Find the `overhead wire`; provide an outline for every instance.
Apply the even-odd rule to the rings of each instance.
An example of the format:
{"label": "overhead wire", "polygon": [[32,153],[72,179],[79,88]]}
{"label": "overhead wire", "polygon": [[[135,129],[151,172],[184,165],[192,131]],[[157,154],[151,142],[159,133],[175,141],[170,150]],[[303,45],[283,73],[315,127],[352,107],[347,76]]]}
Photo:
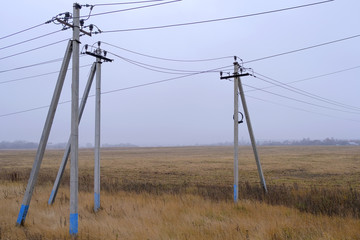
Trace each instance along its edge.
{"label": "overhead wire", "polygon": [[11,68],[13,69],[2,70],[1,69],[0,74],[3,73],[13,71],[29,68],[42,65],[47,64],[48,64],[61,61],[64,59],[62,58],[58,58],[56,59],[50,60],[42,62],[29,65],[19,67]]}
{"label": "overhead wire", "polygon": [[332,118],[335,118],[348,121],[356,122],[360,122],[360,121],[352,119],[343,118],[337,117],[339,116],[334,116],[319,112],[312,111],[305,109],[292,106],[287,105],[280,103],[268,100],[264,100],[264,99],[252,96],[247,94],[246,97],[249,98],[255,99],[266,103],[271,103],[271,104],[280,106],[285,107],[290,109],[295,110],[301,111],[313,114],[324,116]]}
{"label": "overhead wire", "polygon": [[[310,98],[327,103],[333,105],[340,107],[341,107],[355,111],[360,111],[360,108],[345,104],[326,98],[317,95],[294,87],[282,82],[266,76],[261,74],[257,72],[254,72],[256,78],[266,82],[282,88]],[[262,76],[260,77],[257,76]]]}
{"label": "overhead wire", "polygon": [[203,62],[220,60],[230,58],[234,56],[226,56],[213,58],[203,59],[186,59],[188,60],[182,59],[174,59],[166,58],[155,56],[150,55],[141,53],[135,51],[120,47],[116,45],[105,42],[100,42],[103,44],[108,45],[115,48],[128,52],[138,55],[154,59],[167,61],[178,62],[190,62],[188,63],[195,62]]}
{"label": "overhead wire", "polygon": [[37,28],[46,24],[50,22],[46,22],[44,23],[38,24],[28,28],[24,29],[8,35],[1,37],[0,36],[0,40],[11,37],[12,36],[14,36],[21,33]]}
{"label": "overhead wire", "polygon": [[174,74],[187,74],[200,72],[202,71],[186,70],[178,69],[174,69],[162,67],[157,66],[144,63],[126,58],[111,52],[107,52],[125,61],[140,67],[150,70],[163,73]]}
{"label": "overhead wire", "polygon": [[[356,66],[354,67],[348,68],[332,72],[318,75],[301,79],[285,83],[287,84],[291,84],[306,81],[319,78],[328,76],[344,72],[353,70],[358,69],[360,68],[360,66]],[[273,84],[272,86],[263,87],[260,89],[267,89],[275,87]],[[247,90],[247,92],[258,91],[254,89],[252,90]]]}
{"label": "overhead wire", "polygon": [[[49,75],[55,74],[61,72],[59,71],[54,71],[52,72],[51,72],[35,75],[24,77],[8,80],[2,81],[1,80],[0,85],[3,84],[14,82],[20,81],[33,78],[36,78]],[[88,65],[83,65],[78,68],[82,68],[87,67],[93,65],[91,64],[86,64]],[[73,68],[69,68],[67,69],[68,71],[72,69]]]}
{"label": "overhead wire", "polygon": [[358,35],[355,35],[339,39],[314,45],[298,49],[281,53],[255,59],[243,62],[244,64],[249,63],[255,62],[263,60],[281,56],[289,54],[306,50],[323,46],[327,45],[344,41],[360,37],[360,34],[356,34]]}
{"label": "overhead wire", "polygon": [[294,101],[309,105],[325,109],[341,112],[355,114],[360,114],[359,112],[353,112],[339,109],[330,107],[317,104],[309,102],[295,98],[286,96],[276,93],[268,91],[267,90],[252,86],[251,85],[243,84],[243,85],[260,91],[283,98]]}
{"label": "overhead wire", "polygon": [[333,1],[335,0],[327,0],[325,1],[317,2],[315,3],[307,4],[291,7],[274,10],[267,11],[250,14],[236,16],[228,17],[213,19],[183,23],[171,24],[167,25],[155,26],[148,27],[132,28],[127,29],[107,30],[101,32],[103,33],[109,33],[122,32],[137,31],[150,30],[167,28],[184,26],[200,24],[215,22],[232,20],[237,19],[256,16],[262,15],[279,12],[291,10],[301,8],[308,7],[321,4],[328,3]]}
{"label": "overhead wire", "polygon": [[[164,2],[153,4],[143,6],[135,7],[124,9],[109,11],[105,12],[97,13],[90,14],[86,16],[81,16],[81,18],[84,17],[92,17],[97,16],[110,14],[122,12],[136,10],[146,8],[158,6],[168,4],[183,1],[181,0],[174,0],[170,1]],[[101,33],[103,32],[102,30]]]}
{"label": "overhead wire", "polygon": [[20,55],[31,52],[37,50],[48,47],[54,45],[61,43],[65,41],[66,41],[70,40],[68,39],[69,38],[58,41],[48,44],[38,47],[28,50],[17,53],[3,57],[0,58],[0,60],[1,60],[9,58]]}
{"label": "overhead wire", "polygon": [[[18,67],[13,68],[4,70],[0,70],[0,74],[7,72],[9,72],[23,69],[30,68],[38,66],[52,63],[61,61],[64,59],[62,58],[56,58],[58,59],[54,59],[46,61],[24,66]],[[84,55],[80,55],[81,58]]]}
{"label": "overhead wire", "polygon": [[[174,77],[156,81],[131,86],[127,87],[110,90],[101,92],[101,95],[109,94],[111,93],[123,91],[142,87],[158,84],[176,80],[189,77],[214,71],[219,70],[230,67],[228,66],[224,66],[222,67],[216,68],[194,73],[189,74],[185,74],[181,76]],[[19,114],[37,110],[47,108],[50,106],[49,105],[45,106],[37,107],[19,111],[14,112],[0,115],[0,118]],[[58,104],[62,104],[71,102],[71,100],[67,101],[61,102]],[[91,95],[88,97],[92,97],[95,95]]]}
{"label": "overhead wire", "polygon": [[143,1],[136,1],[128,2],[108,3],[92,4],[94,6],[109,6],[120,5],[137,4],[147,3],[154,2],[158,2],[167,1],[165,0],[147,0]]}
{"label": "overhead wire", "polygon": [[16,46],[18,46],[18,45],[33,41],[38,39],[41,38],[55,34],[64,30],[57,30],[46,34],[45,34],[29,39],[16,43],[3,47],[0,48],[0,50],[2,50]]}

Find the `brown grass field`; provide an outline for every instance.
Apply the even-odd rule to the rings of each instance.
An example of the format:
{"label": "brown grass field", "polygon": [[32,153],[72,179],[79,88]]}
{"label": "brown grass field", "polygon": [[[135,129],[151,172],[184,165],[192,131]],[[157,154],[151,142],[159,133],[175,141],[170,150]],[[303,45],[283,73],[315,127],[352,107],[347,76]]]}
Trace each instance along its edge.
{"label": "brown grass field", "polygon": [[[82,149],[79,153],[79,239],[256,239],[360,239],[360,147],[333,146],[329,147],[312,146],[300,147],[281,146],[283,147],[259,147],[259,153],[268,187],[269,193],[265,195],[260,186],[255,163],[251,147],[241,147],[239,153],[239,202],[235,205],[232,199],[233,171],[233,151],[231,147],[191,147],[131,148],[101,149],[101,210],[97,213],[93,213],[93,149]],[[2,150],[0,156],[0,239],[69,239],[69,168],[66,169],[54,206],[48,206],[47,202],[63,154],[62,150],[47,150],[41,168],[24,227],[14,227],[36,151],[32,150]]]}

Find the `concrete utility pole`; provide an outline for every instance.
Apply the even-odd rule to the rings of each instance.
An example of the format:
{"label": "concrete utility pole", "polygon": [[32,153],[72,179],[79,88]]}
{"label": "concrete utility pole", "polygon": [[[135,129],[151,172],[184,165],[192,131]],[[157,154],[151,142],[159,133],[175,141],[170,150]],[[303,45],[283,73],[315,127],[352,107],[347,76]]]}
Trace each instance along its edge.
{"label": "concrete utility pole", "polygon": [[[102,63],[100,58],[98,56],[96,66],[97,69],[96,74],[96,89],[95,112],[95,147],[94,162],[95,160],[94,167],[94,211],[97,212],[100,207],[100,124],[101,118],[100,114],[101,104],[101,65]],[[100,43],[99,41],[99,47],[97,50],[97,54],[101,54]]]}
{"label": "concrete utility pole", "polygon": [[239,183],[238,176],[238,126],[238,98],[239,100],[238,91],[238,81],[239,77],[238,76],[239,66],[235,58],[234,67],[234,73],[235,77],[234,86],[234,113],[233,117],[234,121],[234,183],[233,187],[234,193],[234,202],[237,203],[238,201],[238,181]]}
{"label": "concrete utility pole", "polygon": [[[48,203],[50,205],[54,203],[63,174],[70,154],[71,146],[71,135],[65,148],[65,150],[59,170],[55,181],[54,184]],[[83,95],[80,105],[79,114],[79,123],[77,124],[81,124],[80,123],[82,116],[88,97],[91,87],[95,75],[96,67],[96,63],[93,63],[90,73]]]}
{"label": "concrete utility pole", "polygon": [[68,67],[71,56],[73,46],[71,41],[69,41],[62,64],[55,89],[46,120],[41,137],[32,169],[22,203],[17,220],[16,224],[17,226],[24,225],[26,217],[35,185],[44,154],[48,139],[59,100]]}
{"label": "concrete utility pole", "polygon": [[[227,79],[234,78],[234,138],[234,202],[236,203],[238,200],[238,140],[238,124],[240,123],[238,117],[238,96],[240,91],[240,94],[244,111],[247,125],[250,137],[257,166],[258,172],[260,178],[261,184],[265,193],[267,193],[267,189],[265,180],[258,155],[257,151],[255,138],[253,132],[249,114],[245,97],[240,77],[245,76],[249,76],[249,73],[242,73],[243,69],[239,64],[236,57],[233,58],[235,59],[234,66],[234,74],[229,76],[223,76],[221,71],[221,79]],[[239,75],[239,69],[240,68],[241,72]]]}
{"label": "concrete utility pole", "polygon": [[71,117],[71,156],[70,179],[70,220],[69,233],[74,237],[76,237],[78,233],[78,134],[79,112],[79,48],[80,40],[79,42],[80,28],[80,11],[81,7],[78,3],[74,3],[73,8],[73,46],[72,69],[72,94]]}

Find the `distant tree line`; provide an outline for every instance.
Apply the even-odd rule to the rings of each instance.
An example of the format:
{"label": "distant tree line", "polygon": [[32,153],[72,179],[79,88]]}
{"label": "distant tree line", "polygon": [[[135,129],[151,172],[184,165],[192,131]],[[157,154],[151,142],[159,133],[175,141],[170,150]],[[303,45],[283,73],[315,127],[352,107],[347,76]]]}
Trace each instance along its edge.
{"label": "distant tree line", "polygon": [[289,141],[291,140],[279,141],[268,141],[260,142],[260,145],[266,145],[270,146],[281,145],[302,146],[352,146],[350,145],[359,146],[360,144],[360,140],[344,140],[340,139],[328,138],[321,140],[312,140],[309,138],[304,138],[301,140],[295,140]]}
{"label": "distant tree line", "polygon": [[[309,138],[305,138],[301,140],[270,141],[260,141],[256,144],[264,146],[282,146],[286,145],[293,146],[360,146],[360,140],[344,140],[331,138],[327,138],[322,140],[312,140]],[[0,142],[0,149],[35,149],[39,146],[37,143],[22,141],[14,141],[13,142],[5,141]],[[102,144],[102,147],[110,148],[113,147],[139,147],[129,143],[110,144],[106,144]],[[58,143],[54,144],[50,143],[47,146],[48,149],[64,149],[67,143]],[[228,142],[224,143],[211,144],[210,146],[230,146],[234,143]],[[86,144],[85,148],[91,148],[94,146],[91,144]],[[241,142],[240,145],[250,145],[250,143]]]}

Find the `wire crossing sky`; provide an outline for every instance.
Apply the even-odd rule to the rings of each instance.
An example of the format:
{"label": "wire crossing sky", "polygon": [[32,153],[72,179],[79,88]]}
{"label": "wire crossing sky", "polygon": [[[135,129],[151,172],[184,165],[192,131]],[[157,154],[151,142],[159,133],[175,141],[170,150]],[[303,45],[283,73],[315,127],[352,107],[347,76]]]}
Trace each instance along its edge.
{"label": "wire crossing sky", "polygon": [[[342,139],[357,139],[360,131],[359,102],[359,33],[356,29],[360,18],[356,10],[360,5],[357,0],[341,1],[313,1],[297,0],[292,2],[256,0],[250,2],[205,0],[191,1],[154,1],[98,2],[80,2],[85,31],[89,31],[91,23],[96,34],[91,37],[81,36],[81,50],[87,43],[92,51],[96,49],[98,40],[102,42],[101,46],[115,62],[103,63],[102,134],[102,142],[111,144],[130,143],[143,146],[208,144],[232,142],[233,83],[219,79],[219,71],[231,74],[235,55],[244,60],[241,64],[245,68],[252,68],[257,78],[247,77],[242,78],[245,89],[256,138],[260,140],[292,140],[305,138],[320,139],[331,137]],[[8,24],[3,26],[0,36],[1,65],[0,70],[0,91],[1,96],[0,121],[3,127],[1,141],[27,140],[38,143],[68,39],[72,37],[72,31],[56,21],[47,21],[57,16],[64,19],[66,11],[72,13],[72,2],[56,0],[40,10],[36,2],[5,2],[0,12],[2,22],[16,22],[16,27]],[[70,131],[70,104],[71,72],[68,72],[49,142],[67,142]],[[94,131],[94,100],[90,96],[80,128],[80,145],[93,144]],[[80,55],[80,88],[84,87],[93,58],[87,55]],[[240,127],[240,137],[243,142],[249,141],[246,131]],[[15,14],[13,4],[22,5]]]}

